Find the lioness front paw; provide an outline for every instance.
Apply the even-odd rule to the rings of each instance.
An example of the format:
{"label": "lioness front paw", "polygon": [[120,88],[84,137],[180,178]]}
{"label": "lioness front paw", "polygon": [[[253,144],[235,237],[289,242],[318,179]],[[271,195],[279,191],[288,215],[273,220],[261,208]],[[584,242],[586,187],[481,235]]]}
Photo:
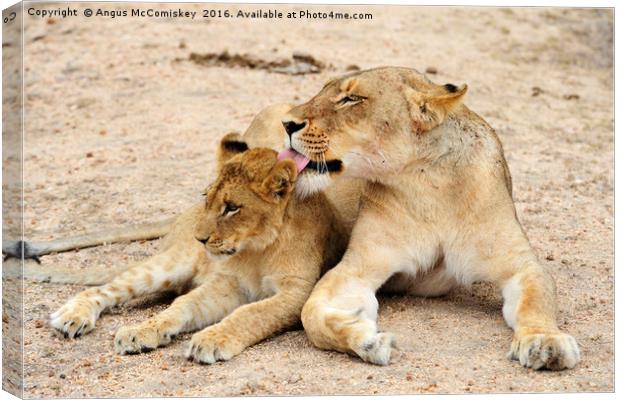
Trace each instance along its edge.
{"label": "lioness front paw", "polygon": [[574,367],[580,360],[579,348],[576,341],[572,336],[560,332],[547,334],[541,333],[524,335],[514,338],[511,347],[508,357],[514,360],[518,360],[522,366],[536,370],[543,368],[554,370],[570,369]]}
{"label": "lioness front paw", "polygon": [[383,332],[385,333],[379,333],[370,339],[366,340],[359,349],[355,349],[355,351],[364,361],[380,365],[388,365],[390,358],[392,349],[396,348],[393,334]]}
{"label": "lioness front paw", "polygon": [[200,363],[212,364],[218,361],[225,361],[230,359],[241,352],[245,347],[236,339],[229,335],[221,333],[216,329],[212,328],[208,328],[193,335],[185,355],[188,358]]}
{"label": "lioness front paw", "polygon": [[91,331],[95,327],[95,323],[98,316],[98,311],[88,302],[76,300],[70,301],[50,316],[50,325],[63,334],[65,338],[76,338]]}
{"label": "lioness front paw", "polygon": [[139,326],[121,327],[117,332],[114,340],[115,346],[115,351],[119,354],[135,354],[148,352],[157,348],[160,344],[158,331],[154,327],[137,325]]}

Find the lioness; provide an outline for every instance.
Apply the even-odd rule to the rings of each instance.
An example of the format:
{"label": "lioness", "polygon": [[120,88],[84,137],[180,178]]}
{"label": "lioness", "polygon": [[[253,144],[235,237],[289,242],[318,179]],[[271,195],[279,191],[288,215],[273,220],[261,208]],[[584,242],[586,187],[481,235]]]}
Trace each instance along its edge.
{"label": "lioness", "polygon": [[341,262],[320,280],[302,311],[302,321],[309,338],[317,347],[355,353],[370,363],[385,364],[389,362],[393,340],[391,333],[378,333],[376,321],[378,304],[374,293],[382,287],[391,291],[413,292],[430,296],[444,294],[456,285],[489,280],[500,285],[504,299],[503,316],[515,335],[508,355],[530,369],[561,369],[574,367],[581,357],[574,338],[560,331],[555,321],[556,299],[554,280],[538,261],[518,220],[512,198],[511,178],[498,137],[485,121],[461,103],[468,86],[435,85],[414,69],[387,67],[352,73],[328,82],[318,94],[306,103],[292,108],[282,122],[287,134],[288,155],[302,166],[314,162],[324,167],[300,173],[298,188],[305,193],[313,193],[325,187],[336,176],[364,178],[366,182],[359,213],[347,250]]}
{"label": "lioness", "polygon": [[115,350],[121,354],[145,352],[167,344],[180,332],[206,328],[193,335],[186,356],[198,362],[207,363],[230,359],[247,347],[298,321],[302,307],[320,274],[339,260],[346,246],[347,235],[323,194],[302,198],[292,195],[297,173],[296,165],[290,160],[277,160],[275,150],[260,148],[248,150],[247,144],[236,134],[225,136],[220,145],[218,179],[205,191],[206,201],[189,209],[178,218],[167,237],[162,252],[126,271],[107,284],[80,292],[51,316],[51,325],[69,338],[75,338],[92,330],[98,317],[106,308],[144,294],[188,286],[194,289],[175,300],[170,307],[158,315],[138,325],[119,329],[115,338]]}

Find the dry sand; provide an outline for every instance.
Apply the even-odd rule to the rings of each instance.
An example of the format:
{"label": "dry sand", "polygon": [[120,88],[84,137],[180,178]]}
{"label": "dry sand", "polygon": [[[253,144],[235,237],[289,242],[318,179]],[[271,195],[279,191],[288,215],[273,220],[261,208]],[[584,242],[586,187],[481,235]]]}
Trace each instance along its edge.
{"label": "dry sand", "polygon": [[[328,78],[343,73],[350,64],[365,68],[391,64],[437,70],[428,77],[439,83],[469,84],[466,103],[498,130],[513,177],[516,207],[537,255],[558,281],[559,326],[577,337],[584,359],[573,371],[532,372],[505,358],[512,334],[501,318],[501,295],[491,285],[477,284],[438,299],[381,297],[379,328],[395,333],[400,347],[387,367],[372,366],[347,355],[313,349],[302,330],[288,332],[254,346],[229,362],[201,367],[182,358],[189,334],[183,335],[171,346],[142,356],[114,355],[112,337],[118,327],[143,320],[162,310],[171,299],[136,300],[101,317],[94,332],[72,342],[56,336],[47,324],[47,316],[84,287],[25,282],[25,393],[26,397],[211,396],[285,394],[367,394],[613,391],[613,131],[612,10],[380,7],[361,7],[356,11],[373,12],[373,21],[225,20],[187,20],[75,17],[48,23],[34,17],[25,17],[25,103],[26,107],[25,190],[27,238],[43,240],[173,216],[200,199],[200,192],[214,175],[214,146],[221,135],[231,130],[243,130],[260,109],[275,102],[303,102],[319,90]],[[250,54],[268,61],[304,51],[328,66],[320,73],[296,76],[238,67],[204,66],[188,61],[189,54],[223,52]],[[111,266],[146,257],[156,252],[156,242],[118,244],[42,257],[43,266],[86,269],[94,265]],[[317,6],[315,10],[352,10],[357,7]],[[200,12],[202,5],[171,5]],[[303,6],[280,6],[281,10],[308,9]],[[115,4],[100,5],[109,9],[119,9]]]}

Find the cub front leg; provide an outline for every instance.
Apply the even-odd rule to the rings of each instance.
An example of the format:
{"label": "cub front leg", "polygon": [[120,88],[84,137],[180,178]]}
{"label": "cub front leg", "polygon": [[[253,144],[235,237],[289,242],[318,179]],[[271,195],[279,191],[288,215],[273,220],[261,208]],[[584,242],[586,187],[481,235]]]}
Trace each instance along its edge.
{"label": "cub front leg", "polygon": [[191,279],[194,265],[199,262],[205,262],[204,257],[197,252],[182,251],[178,249],[172,248],[142,262],[127,270],[107,284],[99,287],[90,288],[79,293],[50,316],[50,325],[68,338],[76,338],[91,331],[95,326],[96,321],[105,309],[136,297],[181,285]]}
{"label": "cub front leg", "polygon": [[115,339],[115,351],[120,354],[133,354],[150,351],[158,347],[167,345],[178,333],[195,330],[214,323],[222,319],[240,305],[247,301],[236,279],[230,276],[217,274],[211,277],[199,286],[188,293],[175,299],[169,308],[154,317],[135,326],[123,327],[118,330]]}
{"label": "cub front leg", "polygon": [[186,357],[200,363],[211,364],[215,362],[228,360],[240,353],[246,348],[292,325],[299,320],[302,307],[312,289],[313,283],[299,278],[290,277],[281,279],[277,284],[278,292],[272,297],[256,302],[241,306],[219,323],[203,330],[193,335],[186,353]]}

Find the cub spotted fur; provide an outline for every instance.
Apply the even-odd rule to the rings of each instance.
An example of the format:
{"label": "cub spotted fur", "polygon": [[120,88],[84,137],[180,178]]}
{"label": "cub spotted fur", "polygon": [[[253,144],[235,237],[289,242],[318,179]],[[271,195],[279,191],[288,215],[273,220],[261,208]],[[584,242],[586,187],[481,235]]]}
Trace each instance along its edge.
{"label": "cub spotted fur", "polygon": [[339,260],[346,245],[346,236],[327,200],[322,194],[300,199],[292,193],[297,175],[295,164],[289,160],[277,160],[275,151],[262,148],[248,150],[246,144],[234,133],[223,138],[220,147],[218,179],[206,190],[204,203],[192,207],[178,218],[167,237],[162,252],[126,271],[105,285],[88,289],[80,293],[51,315],[51,325],[69,338],[75,338],[92,330],[100,313],[111,306],[145,294],[177,288],[191,287],[190,291],[176,299],[169,308],[154,317],[134,326],[122,327],[115,336],[115,350],[121,354],[145,352],[167,344],[180,332],[202,329],[192,337],[185,356],[205,364],[230,359],[247,347],[299,321],[301,309],[321,273]]}
{"label": "cub spotted fur", "polygon": [[[429,295],[442,295],[456,285],[489,280],[500,285],[504,298],[503,314],[514,335],[509,356],[529,368],[561,369],[574,367],[581,357],[575,338],[559,330],[556,320],[556,296],[554,280],[538,261],[518,220],[512,197],[511,178],[498,137],[490,126],[462,103],[467,86],[435,85],[414,69],[386,67],[352,73],[328,82],[319,93],[306,103],[292,108],[283,121],[287,134],[288,153],[301,165],[315,163],[324,167],[304,170],[298,179],[298,191],[312,193],[326,186],[336,176],[361,178],[366,181],[359,212],[346,253],[340,263],[319,281],[302,312],[303,324],[310,339],[318,347],[354,353],[371,363],[386,364],[390,358],[393,335],[377,331],[377,300],[374,293],[379,289]],[[338,178],[332,185],[337,186],[343,181]]]}

